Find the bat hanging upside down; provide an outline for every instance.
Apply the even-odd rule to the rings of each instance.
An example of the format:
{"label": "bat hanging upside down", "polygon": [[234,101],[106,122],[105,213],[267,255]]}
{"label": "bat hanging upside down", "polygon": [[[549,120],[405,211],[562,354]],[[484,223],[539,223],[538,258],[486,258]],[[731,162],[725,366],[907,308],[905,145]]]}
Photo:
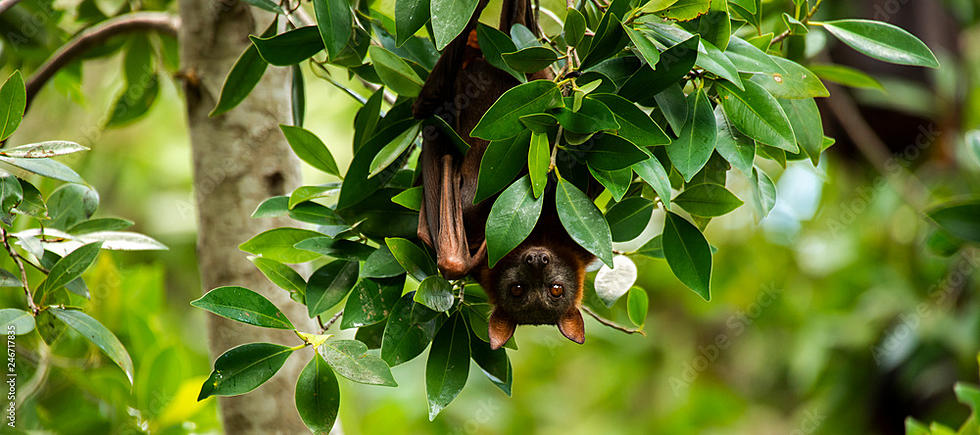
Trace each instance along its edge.
{"label": "bat hanging upside down", "polygon": [[[484,231],[488,214],[495,196],[473,205],[481,160],[489,143],[482,139],[470,137],[469,133],[499,96],[518,83],[515,78],[487,63],[479,47],[476,34],[477,20],[488,0],[481,0],[467,28],[448,45],[426,81],[413,109],[415,118],[423,119],[438,114],[471,146],[465,154],[460,152],[448,136],[432,128],[424,135],[420,161],[424,194],[418,228],[419,239],[436,250],[438,268],[447,279],[459,279],[471,274],[486,291],[493,308],[489,321],[489,335],[492,349],[498,349],[512,337],[518,324],[555,324],[564,336],[580,344],[584,342],[584,323],[580,311],[586,265],[595,258],[570,238],[558,219],[552,191],[546,192],[547,198],[539,221],[527,239],[490,269],[488,265]],[[538,28],[528,0],[504,0],[499,28],[507,34],[513,24],[522,24],[536,32]],[[530,75],[529,79],[551,79],[552,75],[548,69]]]}

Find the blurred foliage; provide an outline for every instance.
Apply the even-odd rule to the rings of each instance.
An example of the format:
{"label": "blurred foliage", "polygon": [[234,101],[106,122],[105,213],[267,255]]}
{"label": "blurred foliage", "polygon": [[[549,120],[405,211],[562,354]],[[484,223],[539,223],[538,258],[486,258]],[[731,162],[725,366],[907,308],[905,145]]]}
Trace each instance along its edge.
{"label": "blurred foliage", "polygon": [[[583,347],[568,342],[544,327],[519,330],[520,351],[509,353],[514,366],[513,397],[507,397],[473,371],[474,382],[431,424],[424,409],[423,357],[392,369],[401,389],[342,384],[340,418],[346,433],[826,433],[902,433],[906,416],[957,428],[971,412],[955,399],[954,382],[978,383],[976,350],[980,341],[980,285],[974,277],[980,254],[974,246],[961,249],[935,234],[937,227],[869,166],[852,145],[838,144],[816,170],[805,162],[771,170],[782,201],[759,227],[747,209],[716,219],[706,232],[716,247],[713,301],[708,304],[676,282],[663,260],[639,261],[640,285],[648,291],[650,303],[645,336],[627,336],[587,320],[588,343]],[[32,353],[37,335],[18,337],[19,379],[30,379],[40,358],[51,360],[45,384],[19,409],[18,422],[57,433],[220,432],[214,398],[196,404],[197,391],[210,370],[203,313],[187,304],[201,295],[194,253],[195,229],[188,141],[180,97],[170,80],[161,80],[158,101],[140,121],[116,129],[102,130],[115,96],[123,90],[122,51],[60,72],[39,96],[12,141],[19,144],[68,137],[93,150],[64,160],[101,193],[100,216],[124,216],[136,222],[134,229],[153,236],[171,248],[165,252],[103,254],[85,276],[94,296],[85,308],[117,334],[132,356],[137,375],[132,391],[119,369],[79,337],[68,336],[48,355]],[[860,103],[919,116],[924,127],[935,124],[938,135],[904,164],[930,190],[929,206],[980,193],[980,146],[965,133],[980,127],[980,9],[970,0],[943,1],[955,25],[955,45],[938,54],[944,67],[936,73],[909,80],[900,68],[875,73],[887,94],[858,93]],[[86,22],[116,1],[70,1],[72,14],[55,13],[14,57],[7,39],[0,52],[0,77],[19,67],[28,72]],[[345,168],[356,102],[321,80],[308,80],[306,127],[328,142],[340,168]],[[26,0],[0,19],[0,29],[16,29],[40,6],[54,3]],[[827,16],[874,16],[876,1],[862,9],[851,2],[827,1]],[[23,306],[22,293],[0,291],[0,307]],[[728,187],[740,197],[748,193],[748,181],[733,175]],[[916,140],[906,137],[887,144],[899,155]],[[800,189],[806,176],[826,181],[819,189]],[[43,180],[37,184],[46,198],[60,184]],[[307,168],[307,184],[331,181]],[[542,2],[559,11],[559,2]]]}

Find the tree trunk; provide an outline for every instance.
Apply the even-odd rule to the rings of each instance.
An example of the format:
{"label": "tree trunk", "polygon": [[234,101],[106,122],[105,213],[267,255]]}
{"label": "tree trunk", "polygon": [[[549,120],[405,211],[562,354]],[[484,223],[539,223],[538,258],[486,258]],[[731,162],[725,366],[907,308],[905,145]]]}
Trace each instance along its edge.
{"label": "tree trunk", "polygon": [[[273,16],[234,0],[211,1],[179,0],[182,25],[180,31],[181,62],[184,73],[188,123],[191,138],[198,225],[198,261],[204,292],[222,285],[239,285],[261,293],[276,304],[298,328],[313,331],[313,325],[302,306],[291,301],[287,293],[269,283],[238,248],[239,243],[267,229],[289,225],[286,220],[249,218],[256,205],[269,196],[285,194],[301,182],[298,161],[288,147],[277,126],[289,116],[289,69],[270,67],[249,97],[235,109],[214,118],[207,116],[216,103],[223,81],[237,58],[249,44],[248,35],[260,33]],[[251,394],[218,399],[226,433],[307,433],[295,408],[293,397],[294,385],[304,362],[298,355],[291,358],[275,377]],[[213,358],[233,347],[248,342],[267,342],[298,345],[297,338],[290,332],[249,326],[208,315],[209,345]]]}

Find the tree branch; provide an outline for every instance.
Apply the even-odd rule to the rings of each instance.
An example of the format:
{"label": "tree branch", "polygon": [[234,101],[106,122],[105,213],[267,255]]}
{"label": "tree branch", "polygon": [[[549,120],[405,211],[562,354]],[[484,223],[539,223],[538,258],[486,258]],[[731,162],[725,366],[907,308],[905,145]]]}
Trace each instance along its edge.
{"label": "tree branch", "polygon": [[29,308],[34,316],[37,316],[40,310],[33,300],[33,295],[31,291],[25,268],[20,258],[21,258],[11,246],[8,240],[8,233],[0,227],[0,238],[5,249],[14,261],[19,270],[22,284]]}
{"label": "tree branch", "polygon": [[21,0],[0,0],[0,14],[2,14],[17,4]]}
{"label": "tree branch", "polygon": [[584,305],[580,308],[600,323],[611,328],[624,332],[628,334],[638,334],[646,336],[646,332],[641,329],[633,329],[622,326],[611,321],[607,319],[601,317],[596,313]]}
{"label": "tree branch", "polygon": [[127,33],[149,31],[157,31],[176,37],[180,22],[178,18],[172,14],[160,12],[138,12],[121,15],[107,20],[83,31],[70,41],[57,50],[31,77],[26,84],[27,94],[27,106],[29,107],[33,99],[43,86],[62,68],[90,49],[104,43],[112,37]]}

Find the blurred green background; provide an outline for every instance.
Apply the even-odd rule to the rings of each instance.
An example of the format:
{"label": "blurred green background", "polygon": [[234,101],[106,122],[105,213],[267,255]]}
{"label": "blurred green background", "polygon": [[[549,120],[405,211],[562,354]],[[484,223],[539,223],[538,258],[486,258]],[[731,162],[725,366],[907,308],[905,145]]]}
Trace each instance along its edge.
{"label": "blurred green background", "polygon": [[[551,327],[522,327],[517,334],[520,350],[510,353],[515,372],[513,397],[506,397],[473,367],[465,391],[433,422],[426,421],[423,357],[393,369],[398,389],[341,382],[341,420],[345,433],[708,433],[785,434],[900,433],[906,416],[958,426],[970,411],[954,399],[952,387],[957,380],[977,383],[980,340],[980,284],[975,278],[980,256],[974,247],[952,252],[932,237],[934,226],[867,161],[822,103],[828,134],[839,140],[817,169],[805,162],[764,166],[778,184],[778,204],[770,216],[758,224],[747,206],[711,222],[706,235],[715,247],[712,302],[706,302],[680,284],[661,260],[638,258],[639,282],[651,296],[645,336],[626,335],[586,319],[587,343],[581,347],[564,339]],[[131,392],[121,372],[81,340],[68,340],[49,355],[33,354],[24,343],[17,352],[30,367],[47,357],[51,368],[18,415],[29,427],[60,433],[209,433],[221,431],[214,398],[196,403],[198,389],[210,370],[203,312],[187,304],[201,294],[195,254],[195,219],[188,140],[181,94],[170,79],[161,82],[161,96],[146,118],[122,128],[102,130],[109,107],[121,88],[119,55],[83,64],[79,81],[60,73],[40,94],[11,144],[61,139],[78,141],[93,151],[63,159],[101,193],[100,216],[122,216],[137,222],[134,229],[168,244],[170,251],[143,253],[103,253],[86,277],[94,296],[86,309],[119,335],[136,364],[136,386]],[[885,0],[853,2],[828,0],[822,16],[875,18],[902,26],[920,36],[937,53],[944,68],[927,72],[862,60],[842,46],[830,47],[832,61],[869,70],[887,90],[852,92],[869,124],[881,135],[897,162],[909,171],[886,174],[905,184],[912,176],[928,188],[927,205],[980,193],[980,150],[964,138],[980,125],[980,5],[974,0],[946,1]],[[306,70],[307,104],[306,127],[325,140],[342,168],[348,164],[355,101]],[[732,170],[728,186],[745,200],[749,197],[747,179]],[[11,290],[0,295],[0,306],[21,306],[22,295]],[[304,166],[306,184],[324,181],[322,174]],[[916,145],[918,128],[935,132]],[[46,195],[58,185],[47,181],[40,184]],[[4,63],[0,71],[5,78],[16,66]],[[661,224],[656,218],[647,233],[657,234]],[[245,252],[228,252],[245,262]],[[18,340],[38,340],[33,333]]]}

